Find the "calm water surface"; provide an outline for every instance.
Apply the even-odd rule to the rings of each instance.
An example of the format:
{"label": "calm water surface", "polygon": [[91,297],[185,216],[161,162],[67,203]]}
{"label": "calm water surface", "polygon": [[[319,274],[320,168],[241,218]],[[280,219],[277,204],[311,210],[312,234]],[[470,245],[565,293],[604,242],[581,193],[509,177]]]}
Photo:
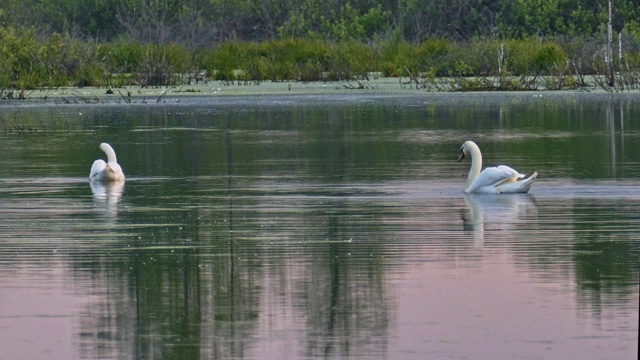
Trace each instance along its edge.
{"label": "calm water surface", "polygon": [[[166,99],[166,103],[80,105],[0,103],[0,262],[0,359],[316,359],[632,359],[637,357],[640,242],[640,98],[635,95],[433,95],[380,96],[347,94],[338,96]],[[509,164],[524,173],[541,173],[529,195],[469,196],[462,191],[470,162],[455,163],[462,141],[473,138],[484,152],[485,164]],[[125,185],[90,185],[87,178],[92,161],[104,157],[97,145],[104,141],[111,142],[128,177]]]}

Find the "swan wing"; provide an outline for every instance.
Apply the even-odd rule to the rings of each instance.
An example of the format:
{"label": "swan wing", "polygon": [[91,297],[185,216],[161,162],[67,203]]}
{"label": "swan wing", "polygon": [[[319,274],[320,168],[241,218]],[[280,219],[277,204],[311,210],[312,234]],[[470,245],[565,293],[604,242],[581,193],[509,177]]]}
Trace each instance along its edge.
{"label": "swan wing", "polygon": [[99,159],[95,161],[94,162],[91,168],[89,178],[95,180],[101,180],[100,176],[103,172],[107,166],[107,163],[103,160]]}
{"label": "swan wing", "polygon": [[467,190],[467,192],[498,192],[494,189],[499,185],[506,182],[513,182],[522,176],[515,170],[507,166],[502,165],[497,167],[489,167],[482,171]]}
{"label": "swan wing", "polygon": [[520,173],[514,169],[508,166],[504,165],[500,165],[495,168],[496,169],[502,172],[506,175],[507,173],[509,176],[511,181],[517,181],[517,179],[526,177],[524,176],[526,175]]}
{"label": "swan wing", "polygon": [[537,172],[528,178],[520,181],[518,180],[525,177],[525,175],[521,174],[511,167],[505,165],[501,165],[496,167],[489,167],[482,171],[471,185],[466,191],[468,193],[523,193],[528,191],[537,176]]}

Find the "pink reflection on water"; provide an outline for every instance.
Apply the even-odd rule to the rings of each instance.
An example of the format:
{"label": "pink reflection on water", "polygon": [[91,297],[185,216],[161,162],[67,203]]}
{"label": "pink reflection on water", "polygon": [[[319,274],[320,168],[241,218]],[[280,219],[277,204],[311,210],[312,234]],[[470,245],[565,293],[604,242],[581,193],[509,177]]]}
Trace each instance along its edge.
{"label": "pink reflection on water", "polygon": [[12,269],[10,276],[2,276],[2,287],[0,287],[0,327],[2,354],[0,358],[5,359],[69,359],[78,358],[78,349],[75,335],[78,331],[78,313],[80,308],[87,303],[88,298],[75,294],[66,284],[72,281],[61,262],[53,261],[46,267]]}

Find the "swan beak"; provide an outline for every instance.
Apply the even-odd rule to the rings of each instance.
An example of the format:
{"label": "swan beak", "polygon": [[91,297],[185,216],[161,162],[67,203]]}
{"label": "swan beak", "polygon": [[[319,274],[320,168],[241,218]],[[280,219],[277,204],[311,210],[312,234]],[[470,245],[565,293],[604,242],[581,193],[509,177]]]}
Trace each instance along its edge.
{"label": "swan beak", "polygon": [[460,153],[459,158],[458,156],[457,162],[460,162],[465,156],[465,154],[463,150],[461,150]]}

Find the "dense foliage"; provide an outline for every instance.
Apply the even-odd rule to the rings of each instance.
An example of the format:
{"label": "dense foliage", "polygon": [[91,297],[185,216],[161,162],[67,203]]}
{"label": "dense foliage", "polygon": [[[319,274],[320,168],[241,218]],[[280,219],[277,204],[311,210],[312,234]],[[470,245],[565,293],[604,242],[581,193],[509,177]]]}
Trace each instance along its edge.
{"label": "dense foliage", "polygon": [[[419,42],[435,37],[458,41],[480,36],[490,36],[502,38],[526,38],[532,36],[594,36],[601,31],[608,18],[608,2],[603,0],[343,0],[83,0],[0,0],[0,25],[15,27],[34,27],[38,34],[69,33],[75,36],[110,41],[123,35],[136,41],[167,42],[180,42],[188,46],[232,40],[258,41],[282,38],[312,38],[330,40],[364,40],[396,33],[409,42]],[[613,30],[620,33],[624,28],[639,36],[640,2],[636,0],[613,0]]]}
{"label": "dense foliage", "polygon": [[[604,76],[602,84],[634,83],[639,68],[640,0],[614,0],[610,20],[616,54],[604,50],[609,22],[609,2],[601,0],[455,0],[451,1],[419,0],[256,0],[56,0],[0,0],[0,89],[26,89],[44,86],[131,85],[167,85],[197,81],[205,77],[231,83],[237,81],[302,81],[369,78],[372,71],[387,76],[407,76],[415,86],[448,89],[492,88],[499,89],[526,89],[544,77],[545,88],[563,88],[583,85],[586,75]],[[440,77],[453,78],[454,84],[434,81]],[[483,78],[469,80],[469,76],[494,78],[490,84]],[[623,78],[614,79],[613,66]]]}

